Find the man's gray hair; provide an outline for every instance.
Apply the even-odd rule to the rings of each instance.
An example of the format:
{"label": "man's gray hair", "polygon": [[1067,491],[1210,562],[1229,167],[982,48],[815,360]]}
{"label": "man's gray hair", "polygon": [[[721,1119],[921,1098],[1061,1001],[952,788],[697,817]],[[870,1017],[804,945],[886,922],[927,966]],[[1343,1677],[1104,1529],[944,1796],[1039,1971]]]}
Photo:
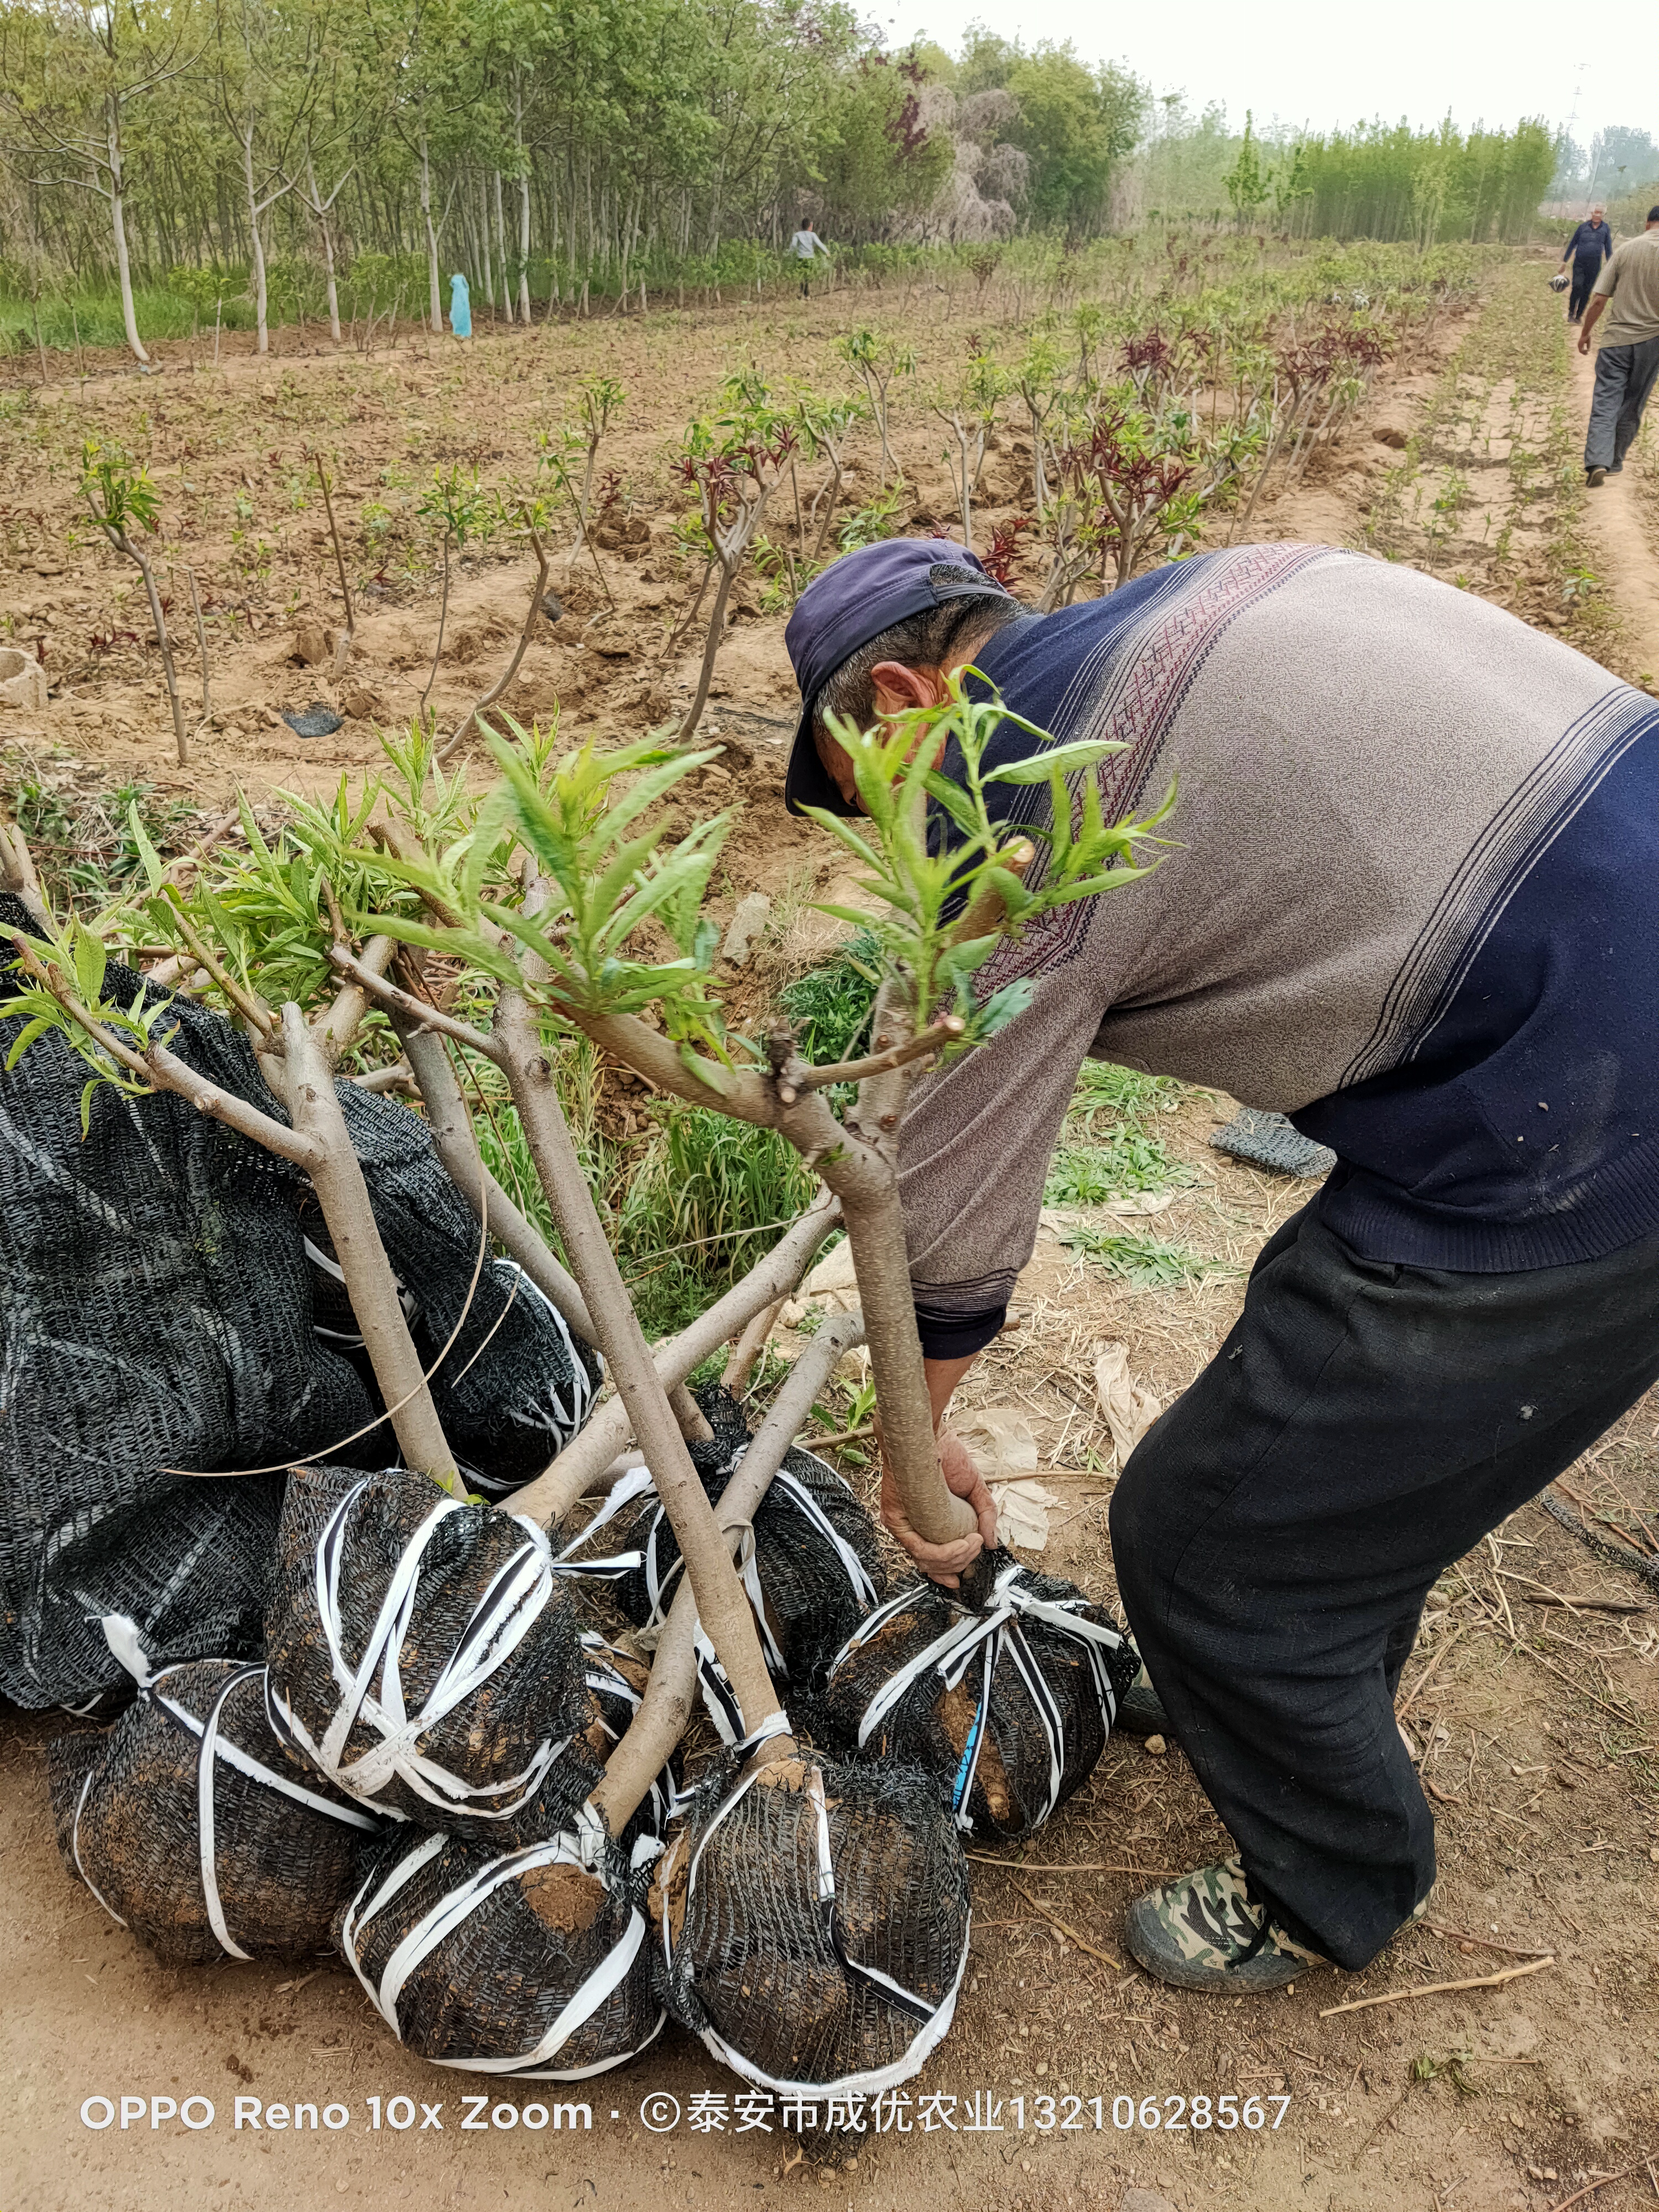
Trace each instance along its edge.
{"label": "man's gray hair", "polygon": [[[819,747],[830,734],[827,717],[833,713],[866,730],[876,719],[874,668],[888,661],[915,667],[942,667],[966,639],[985,637],[1021,617],[1027,611],[1008,593],[994,587],[959,596],[904,618],[860,646],[843,661],[819,690],[814,708],[813,734]],[[951,564],[940,564],[931,578],[934,583],[977,580],[974,572]]]}

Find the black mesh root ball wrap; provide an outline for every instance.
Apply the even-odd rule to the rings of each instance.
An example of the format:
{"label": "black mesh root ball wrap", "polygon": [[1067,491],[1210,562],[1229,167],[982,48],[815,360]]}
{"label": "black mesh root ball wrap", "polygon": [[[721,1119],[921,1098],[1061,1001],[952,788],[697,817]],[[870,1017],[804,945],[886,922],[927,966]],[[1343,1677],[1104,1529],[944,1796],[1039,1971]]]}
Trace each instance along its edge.
{"label": "black mesh root ball wrap", "polygon": [[137,1701],[108,1732],[58,1739],[48,1747],[48,1773],[58,1846],[67,1869],[168,1966],[308,1954],[327,1944],[336,1913],[353,1887],[355,1848],[381,1823],[329,1786],[285,1747],[268,1722],[264,1667],[231,1660],[203,1660],[167,1668],[141,1686]]}
{"label": "black mesh root ball wrap", "polygon": [[968,1956],[971,1905],[960,1838],[932,1780],[912,1767],[836,1765],[806,1757],[755,1769],[736,1780],[732,1763],[701,1789],[658,1869],[654,1894],[671,2012],[720,2060],[753,2084],[778,2091],[875,2095],[915,2074],[949,2029]]}
{"label": "black mesh root ball wrap", "polygon": [[871,1613],[833,1660],[820,1709],[830,1740],[849,1757],[913,1761],[937,1778],[959,1828],[977,1837],[1010,1842],[1032,1833],[1087,1778],[1100,1757],[1121,1698],[1139,1666],[1133,1649],[1105,1613],[1067,1583],[1027,1570],[1000,1549],[975,1561],[957,1596],[925,1581],[908,1587]]}
{"label": "black mesh root ball wrap", "polygon": [[653,1953],[644,1903],[650,1863],[660,1847],[647,1838],[624,1853],[592,1823],[510,1851],[441,1835],[398,1836],[367,1863],[360,1887],[339,1916],[335,1941],[382,2018],[411,2052],[443,2067],[534,2080],[576,2081],[624,2063],[655,2039],[665,2016],[653,1990]]}
{"label": "black mesh root ball wrap", "polygon": [[419,1475],[395,1469],[368,1476],[342,1468],[311,1468],[291,1477],[279,1532],[276,1593],[266,1622],[273,1717],[290,1744],[337,1787],[375,1812],[499,1844],[546,1833],[551,1809],[587,1793],[596,1766],[584,1743],[574,1747],[582,1771],[564,1785],[560,1765],[594,1718],[578,1622],[568,1589],[553,1572],[545,1535],[527,1521],[490,1506],[461,1504]]}
{"label": "black mesh root ball wrap", "polygon": [[[873,1525],[843,1478],[814,1454],[791,1448],[752,1520],[752,1540],[745,1537],[739,1564],[771,1673],[778,1686],[811,1685],[884,1591],[885,1577]],[[658,1626],[672,1603],[680,1568],[680,1550],[646,1468],[624,1476],[589,1526],[558,1554],[560,1571],[609,1580],[619,1610],[637,1627]],[[740,1409],[725,1389],[716,1386],[696,1394],[714,1434],[688,1447],[708,1496],[716,1504],[740,1466],[750,1437]]]}

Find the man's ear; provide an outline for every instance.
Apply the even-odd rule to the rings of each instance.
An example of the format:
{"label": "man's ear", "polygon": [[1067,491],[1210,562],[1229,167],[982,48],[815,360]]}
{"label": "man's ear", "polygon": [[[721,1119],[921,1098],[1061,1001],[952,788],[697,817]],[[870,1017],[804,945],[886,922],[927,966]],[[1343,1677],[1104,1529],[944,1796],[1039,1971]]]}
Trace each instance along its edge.
{"label": "man's ear", "polygon": [[893,715],[916,708],[939,705],[948,695],[941,671],[932,667],[919,668],[895,661],[884,661],[875,665],[871,672],[875,707],[879,714]]}

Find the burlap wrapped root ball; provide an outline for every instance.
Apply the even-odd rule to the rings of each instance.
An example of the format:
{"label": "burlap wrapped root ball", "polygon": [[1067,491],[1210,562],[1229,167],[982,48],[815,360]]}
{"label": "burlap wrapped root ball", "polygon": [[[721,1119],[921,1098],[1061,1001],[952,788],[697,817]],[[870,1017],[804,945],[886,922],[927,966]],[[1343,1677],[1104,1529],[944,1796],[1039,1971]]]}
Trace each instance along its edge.
{"label": "burlap wrapped root ball", "polygon": [[873,2095],[915,2073],[949,2029],[968,1956],[971,1905],[960,1839],[933,1782],[914,1767],[837,1765],[804,1755],[735,1778],[732,1763],[702,1786],[661,1859],[652,1891],[671,2010],[720,2060],[759,2087]]}
{"label": "burlap wrapped root ball", "polygon": [[1009,1843],[1032,1833],[1088,1778],[1101,1755],[1121,1698],[1139,1667],[1133,1648],[1104,1613],[1068,1583],[1033,1572],[1000,1550],[977,1560],[957,1595],[926,1581],[909,1585],[871,1613],[830,1664],[817,1715],[830,1743],[848,1758],[913,1761],[933,1777],[960,1828],[981,1838]]}
{"label": "burlap wrapped root ball", "polygon": [[[280,1525],[275,1589],[265,1626],[273,1717],[293,1747],[349,1796],[378,1813],[500,1844],[546,1835],[561,1808],[582,1799],[593,1778],[578,1740],[593,1719],[575,1606],[538,1528],[492,1506],[461,1504],[416,1474],[315,1468],[292,1475]],[[575,1770],[560,1772],[574,1750]]]}
{"label": "burlap wrapped root ball", "polygon": [[382,1824],[309,1770],[276,1736],[267,1717],[265,1668],[244,1662],[206,1659],[166,1668],[141,1687],[137,1703],[108,1730],[56,1740],[48,1747],[48,1774],[58,1847],[68,1870],[167,1966],[200,1966],[230,1958],[301,1956],[328,1946],[336,1914],[353,1887],[355,1850]]}
{"label": "burlap wrapped root ball", "polygon": [[625,1851],[591,1824],[504,1853],[477,1842],[403,1831],[364,1863],[362,1881],[339,1915],[335,1940],[377,2010],[401,2042],[428,2062],[465,2070],[539,2080],[578,2080],[623,2063],[655,2039],[665,2015],[653,1989],[653,1954],[644,1905],[650,1863],[660,1846],[646,1838]]}
{"label": "burlap wrapped root ball", "polygon": [[[752,1520],[753,1542],[744,1541],[738,1562],[774,1679],[780,1685],[811,1685],[885,1590],[885,1574],[873,1524],[843,1478],[816,1455],[792,1447]],[[599,1511],[577,1536],[566,1532],[557,1560],[562,1573],[607,1581],[620,1612],[637,1627],[659,1624],[678,1588],[681,1553],[647,1468],[623,1475]],[[712,1438],[689,1443],[691,1458],[711,1501],[717,1504],[741,1465],[750,1436],[740,1409],[729,1393],[716,1384],[696,1395],[714,1432]]]}

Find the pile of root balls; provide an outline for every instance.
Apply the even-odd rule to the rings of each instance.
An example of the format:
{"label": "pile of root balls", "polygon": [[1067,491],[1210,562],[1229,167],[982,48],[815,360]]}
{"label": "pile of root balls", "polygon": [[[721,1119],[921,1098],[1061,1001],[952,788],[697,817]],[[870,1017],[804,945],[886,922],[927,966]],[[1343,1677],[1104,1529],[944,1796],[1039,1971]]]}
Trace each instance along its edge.
{"label": "pile of root balls", "polygon": [[[883,981],[866,1059],[807,1067],[786,1027],[728,1070],[629,1011],[665,994],[714,988],[712,925],[674,909],[695,957],[629,968],[618,948],[671,881],[701,896],[714,846],[629,827],[700,756],[511,753],[508,784],[441,853],[416,809],[386,831],[395,877],[365,848],[334,855],[393,910],[354,914],[254,841],[242,875],[283,917],[267,948],[205,891],[192,906],[155,876],[144,928],[165,933],[197,995],[118,965],[88,926],[0,888],[14,997],[0,988],[0,1269],[8,1283],[7,1407],[21,1469],[0,1520],[0,1688],[93,1721],[50,1746],[50,1793],[63,1862],[107,1911],[173,1968],[336,1950],[392,2034],[431,2063],[540,2081],[576,2080],[629,2062],[672,2021],[757,2088],[876,2094],[915,2074],[949,2029],[969,1951],[966,1841],[1029,1836],[1093,1771],[1138,1660],[1113,1621],[1078,1589],[984,1549],[955,1589],[888,1575],[891,1553],[843,1478],[797,1442],[837,1365],[867,1347],[888,1468],[910,1526],[935,1545],[968,1533],[939,1465],[906,1264],[894,1137],[908,1080],[967,1031],[964,1014],[914,1012],[904,977],[987,946],[1003,924],[981,898]],[[646,1079],[777,1130],[823,1178],[816,1198],[770,1252],[677,1335],[647,1346],[561,1104],[555,1061],[583,1024]],[[832,1232],[845,1229],[862,1304],[812,1337],[752,1424],[746,1385],[771,1323]],[[493,1179],[462,1087],[487,1063],[523,1138],[522,1205]],[[395,1038],[416,1111],[338,1072],[370,1009]],[[676,1036],[712,1036],[710,1003],[696,996]],[[721,1384],[688,1387],[728,1346]]]}
{"label": "pile of root balls", "polygon": [[[635,2057],[672,2017],[750,2081],[775,2086],[889,2085],[915,2071],[946,2029],[967,1957],[969,1912],[962,1839],[1029,1834],[1092,1770],[1134,1660],[1112,1625],[1074,1590],[994,1553],[963,1595],[913,1581],[889,1595],[874,1529],[842,1479],[793,1444],[757,1498],[757,1448],[733,1399],[718,1388],[700,1399],[711,1434],[689,1446],[711,1508],[738,1488],[743,1591],[772,1680],[812,1725],[781,1761],[743,1732],[742,1700],[685,1601],[682,1554],[647,1470],[629,1468],[551,1540],[533,1521],[484,1502],[455,1500],[410,1471],[310,1466],[289,1478],[262,1656],[154,1666],[131,1620],[104,1625],[137,1693],[112,1726],[57,1739],[48,1765],[58,1844],[67,1868],[166,1965],[181,1966],[337,1949],[395,2036],[433,2063],[540,2080],[575,2079]],[[672,1753],[697,1686],[705,1711],[700,1775],[690,1787]]]}

